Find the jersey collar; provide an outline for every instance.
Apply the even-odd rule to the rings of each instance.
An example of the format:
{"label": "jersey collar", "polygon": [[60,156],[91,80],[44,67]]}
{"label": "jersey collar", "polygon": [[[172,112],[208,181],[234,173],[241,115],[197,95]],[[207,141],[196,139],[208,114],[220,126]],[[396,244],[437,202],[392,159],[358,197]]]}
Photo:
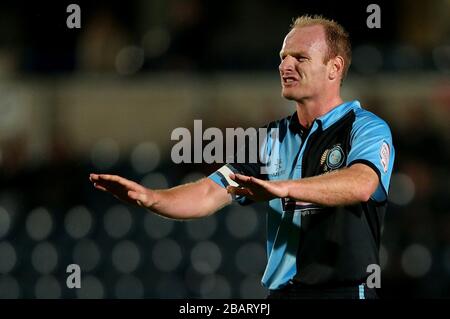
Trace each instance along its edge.
{"label": "jersey collar", "polygon": [[361,108],[360,102],[356,100],[352,100],[354,101],[344,102],[344,103],[337,106],[331,110],[327,113],[316,119],[316,121],[322,122],[321,123],[322,129],[325,130],[347,114],[348,114],[349,111]]}
{"label": "jersey collar", "polygon": [[[316,121],[320,122],[322,129],[325,130],[340,119],[350,111],[356,109],[361,108],[360,102],[357,100],[352,100],[354,101],[345,102],[337,106],[331,110],[327,113],[316,119]],[[297,115],[296,111],[290,118],[289,125],[289,129],[294,133],[298,133],[301,135],[308,133],[310,129],[306,129],[300,125]]]}

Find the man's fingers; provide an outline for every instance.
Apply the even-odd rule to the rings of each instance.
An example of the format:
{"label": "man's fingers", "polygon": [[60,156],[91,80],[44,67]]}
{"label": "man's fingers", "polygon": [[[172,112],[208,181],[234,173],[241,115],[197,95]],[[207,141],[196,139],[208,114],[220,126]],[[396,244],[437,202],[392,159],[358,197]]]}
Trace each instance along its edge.
{"label": "man's fingers", "polygon": [[116,196],[120,199],[127,200],[126,198],[127,196],[128,198],[127,191],[133,190],[134,191],[138,191],[139,189],[135,187],[132,186],[134,185],[126,186],[118,182],[100,178],[96,179],[94,178],[96,177],[90,177],[90,178],[93,183],[95,188],[102,191],[109,192]]}
{"label": "man's fingers", "polygon": [[251,194],[248,189],[244,188],[236,187],[232,186],[228,186],[227,189],[228,193],[235,195],[242,196],[251,196]]}
{"label": "man's fingers", "polygon": [[230,179],[231,178],[240,185],[245,186],[250,185],[251,183],[251,178],[248,176],[243,175],[239,174],[232,174],[235,176],[231,177],[231,173],[230,175]]}
{"label": "man's fingers", "polygon": [[104,181],[108,182],[117,183],[128,188],[133,189],[137,189],[140,185],[134,182],[117,175],[101,174],[91,174],[90,177],[91,180],[98,182]]}
{"label": "man's fingers", "polygon": [[259,178],[249,177],[249,183],[258,185],[264,187],[266,186],[266,182],[265,180],[257,179]]}
{"label": "man's fingers", "polygon": [[94,186],[95,188],[105,192],[109,191],[106,189],[106,188],[96,183],[94,183]]}
{"label": "man's fingers", "polygon": [[245,182],[250,180],[250,177],[245,175],[239,174],[234,174],[237,181],[238,180],[243,181]]}
{"label": "man's fingers", "polygon": [[119,176],[115,175],[103,174],[99,174],[99,179],[110,181],[119,182],[124,178],[122,178]]}
{"label": "man's fingers", "polygon": [[128,193],[127,193],[130,198],[134,200],[142,200],[141,193],[140,193],[133,191],[128,191]]}
{"label": "man's fingers", "polygon": [[234,181],[236,181],[239,185],[247,187],[253,187],[256,185],[263,187],[266,187],[266,181],[250,176],[247,176],[239,174],[235,174],[235,178]]}

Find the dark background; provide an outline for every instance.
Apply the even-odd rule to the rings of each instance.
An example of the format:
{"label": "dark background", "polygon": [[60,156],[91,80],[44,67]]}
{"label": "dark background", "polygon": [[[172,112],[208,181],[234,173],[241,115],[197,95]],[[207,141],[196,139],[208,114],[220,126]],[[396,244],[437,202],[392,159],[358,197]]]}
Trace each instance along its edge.
{"label": "dark background", "polygon": [[[131,0],[127,1],[73,1],[81,7],[81,29],[67,29],[66,24],[68,1],[0,2],[0,298],[261,298],[266,292],[259,283],[265,264],[265,204],[244,208],[233,205],[204,220],[185,222],[169,221],[121,204],[113,198],[94,190],[87,179],[91,171],[119,174],[154,188],[172,186],[210,174],[219,165],[175,164],[170,160],[170,132],[179,125],[191,128],[194,118],[215,127],[257,126],[293,112],[294,108],[280,98],[277,71],[280,47],[294,17],[304,14],[320,14],[338,21],[350,32],[354,51],[348,79],[344,84],[344,94],[352,99],[356,98],[390,124],[397,153],[381,250],[383,274],[380,294],[387,298],[450,298],[450,206],[449,195],[450,30],[448,1],[220,1]],[[82,271],[82,289],[72,291],[66,287],[66,266],[72,263],[80,264]],[[381,29],[366,28],[367,6],[374,2],[381,7]]]}

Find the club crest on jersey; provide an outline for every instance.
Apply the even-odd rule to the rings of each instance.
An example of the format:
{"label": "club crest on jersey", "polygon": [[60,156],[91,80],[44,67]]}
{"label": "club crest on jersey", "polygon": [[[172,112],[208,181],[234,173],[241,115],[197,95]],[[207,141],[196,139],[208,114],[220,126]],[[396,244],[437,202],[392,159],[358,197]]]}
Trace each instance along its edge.
{"label": "club crest on jersey", "polygon": [[325,172],[341,168],[345,160],[345,156],[344,152],[341,147],[339,143],[330,149],[325,150],[321,158],[321,163],[320,161],[321,166],[325,164],[324,170]]}

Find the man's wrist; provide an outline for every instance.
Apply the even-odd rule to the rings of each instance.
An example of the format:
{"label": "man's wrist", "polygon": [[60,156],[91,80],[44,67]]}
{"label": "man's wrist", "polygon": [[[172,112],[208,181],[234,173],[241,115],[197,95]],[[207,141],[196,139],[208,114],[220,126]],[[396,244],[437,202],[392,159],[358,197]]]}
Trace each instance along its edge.
{"label": "man's wrist", "polygon": [[158,207],[160,204],[161,203],[163,194],[162,193],[160,190],[154,190],[148,189],[147,192],[148,193],[147,195],[149,199],[147,207],[147,209],[154,211],[156,214],[158,210]]}
{"label": "man's wrist", "polygon": [[285,181],[284,189],[285,187],[286,198],[290,198],[295,199],[299,193],[301,193],[299,189],[301,187],[301,183],[300,185],[299,180],[287,180],[288,181]]}

